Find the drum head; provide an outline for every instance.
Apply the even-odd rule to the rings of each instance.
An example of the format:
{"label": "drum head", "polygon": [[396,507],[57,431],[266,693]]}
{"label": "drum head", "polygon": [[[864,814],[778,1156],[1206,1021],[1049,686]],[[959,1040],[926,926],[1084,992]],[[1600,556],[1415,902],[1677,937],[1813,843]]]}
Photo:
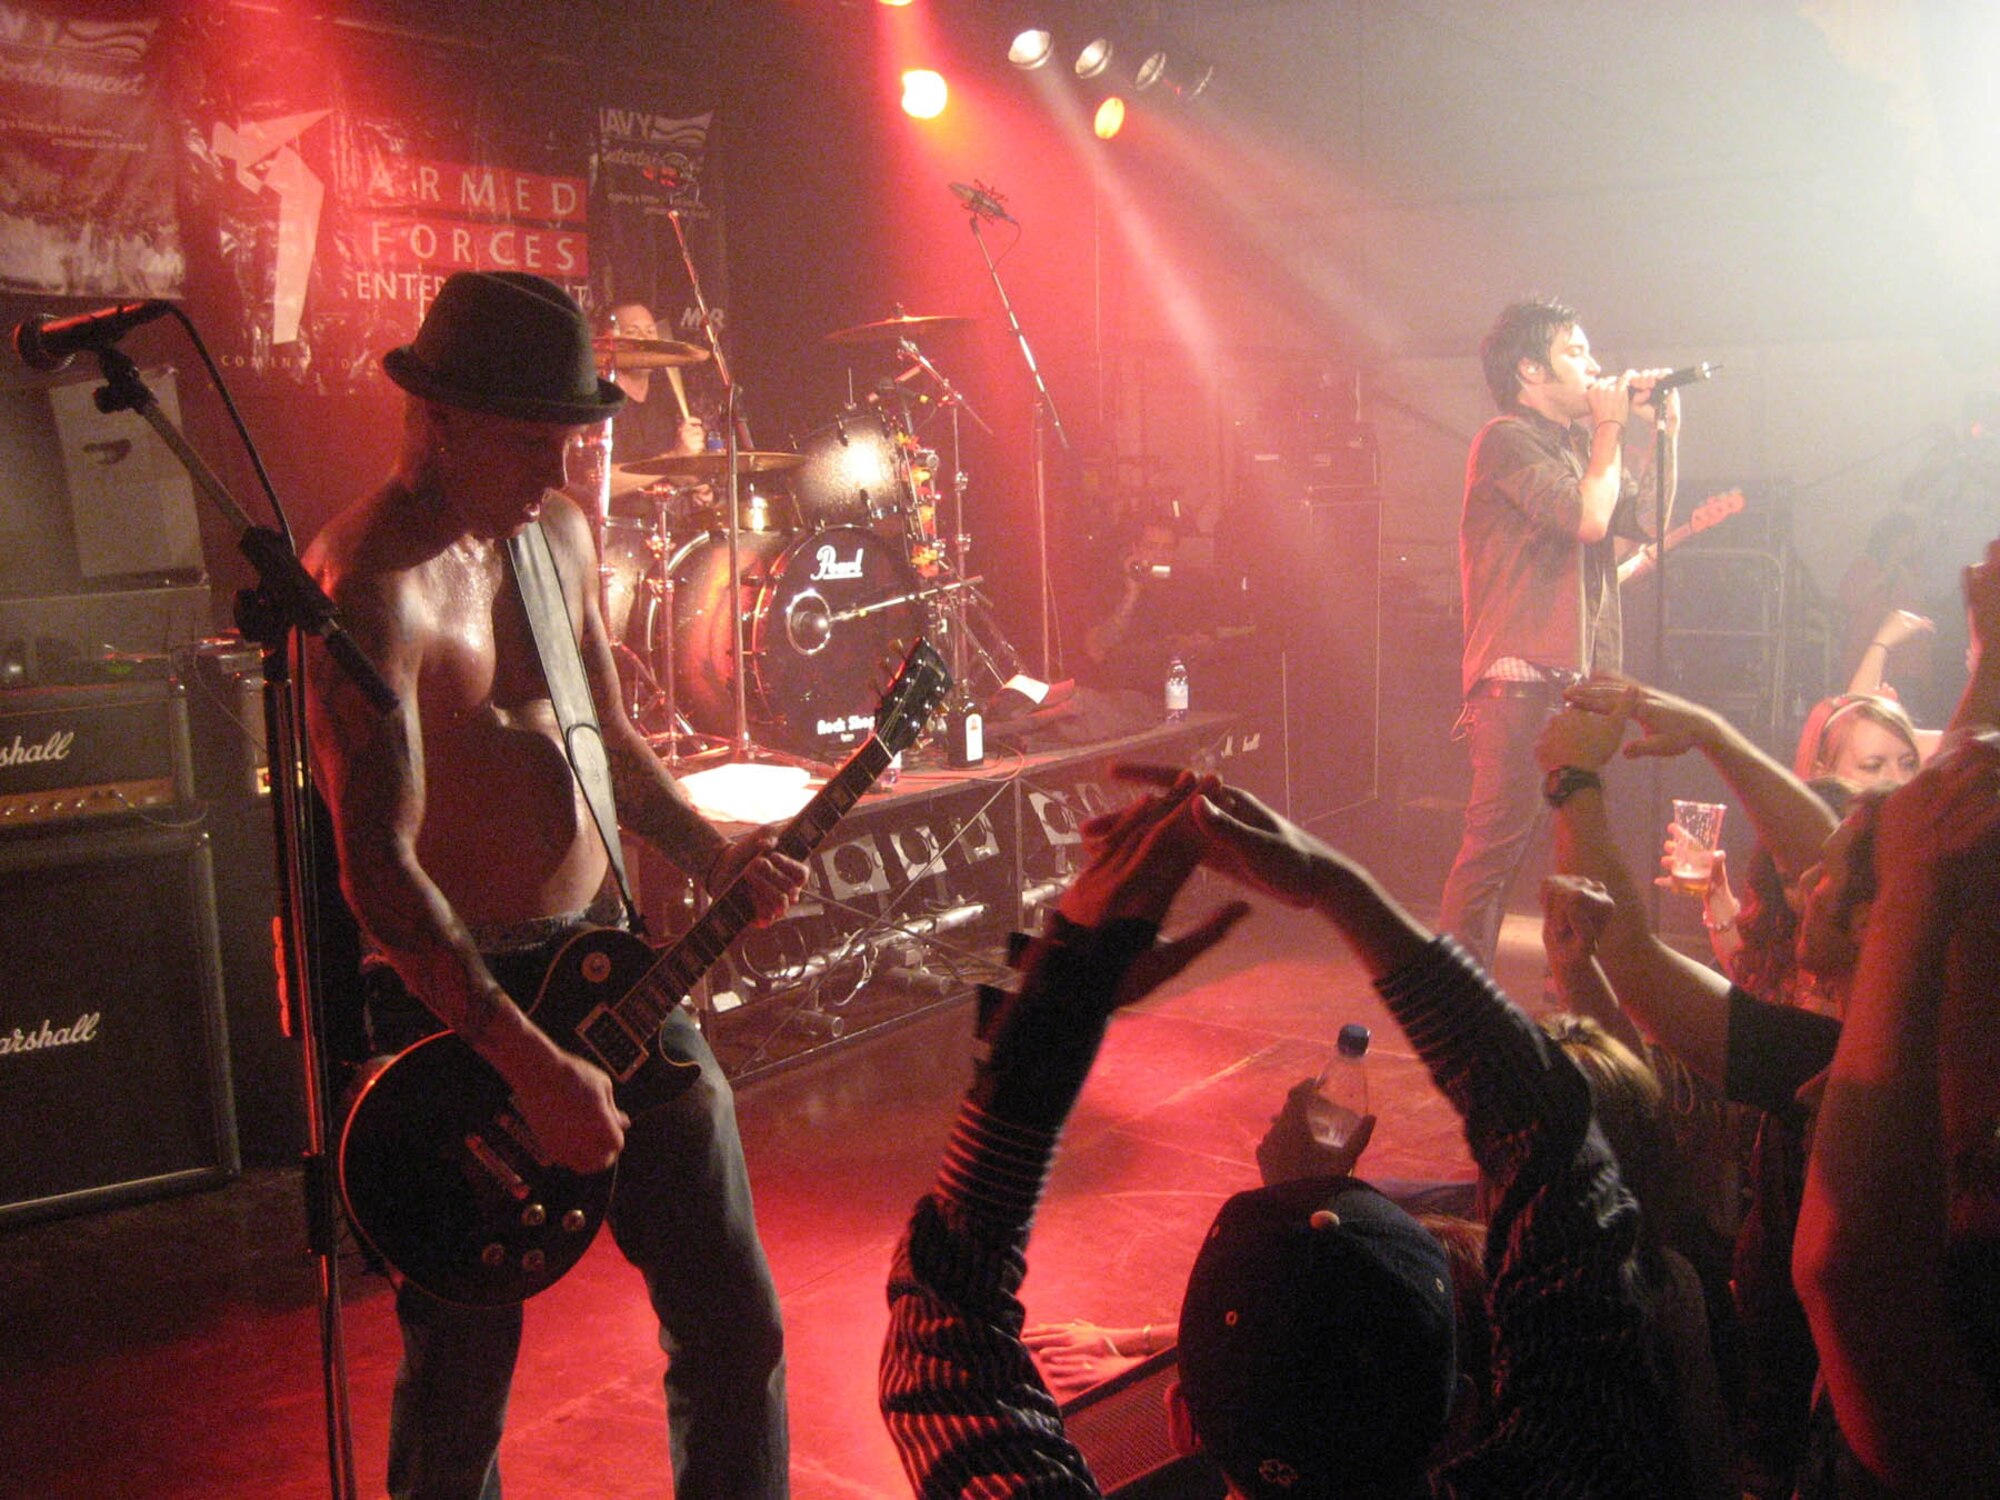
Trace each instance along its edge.
{"label": "drum head", "polygon": [[[755,735],[769,745],[824,760],[837,760],[870,733],[881,691],[903,650],[922,630],[922,607],[907,598],[918,585],[895,544],[867,530],[833,528],[802,537],[738,533],[747,658],[746,703]],[[683,705],[696,728],[725,737],[733,731],[730,617],[722,602],[728,591],[727,537],[719,534],[701,539],[675,562],[675,660]]]}
{"label": "drum head", "polygon": [[906,456],[887,420],[875,410],[850,409],[830,424],[813,432],[800,447],[807,461],[791,473],[792,491],[805,524],[817,526],[862,526],[900,513],[909,500],[910,478]]}

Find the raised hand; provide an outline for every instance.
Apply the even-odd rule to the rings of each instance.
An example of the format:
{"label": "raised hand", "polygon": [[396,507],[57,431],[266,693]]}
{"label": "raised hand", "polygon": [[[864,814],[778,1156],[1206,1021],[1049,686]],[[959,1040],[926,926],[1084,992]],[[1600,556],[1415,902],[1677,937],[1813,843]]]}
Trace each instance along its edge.
{"label": "raised hand", "polygon": [[1347,1113],[1321,1095],[1316,1078],[1306,1078],[1293,1086],[1255,1151],[1262,1182],[1267,1186],[1311,1176],[1352,1175],[1375,1130],[1376,1115],[1364,1114],[1348,1130],[1340,1115]]}
{"label": "raised hand", "polygon": [[[1204,777],[1193,803],[1194,827],[1198,830],[1197,855],[1204,864],[1290,906],[1310,906],[1317,895],[1317,876],[1333,855],[1325,844],[1273,811],[1251,794]],[[1121,779],[1157,786],[1172,785],[1184,774],[1164,765],[1118,765],[1113,773]]]}
{"label": "raised hand", "polygon": [[1622,702],[1644,731],[1623,748],[1627,758],[1679,756],[1708,742],[1716,732],[1718,721],[1712,711],[1668,693],[1615,674],[1600,674],[1567,690],[1564,698],[1568,704],[1601,714],[1612,714]]}
{"label": "raised hand", "polygon": [[1626,685],[1608,710],[1601,711],[1572,705],[1549,719],[1537,738],[1535,750],[1538,765],[1545,771],[1569,766],[1592,771],[1600,770],[1616,752],[1623,739],[1636,699],[1636,685]]}
{"label": "raised hand", "polygon": [[1616,907],[1604,885],[1587,877],[1560,874],[1547,877],[1541,886],[1544,949],[1551,967],[1566,970],[1584,966],[1594,957],[1596,946]]}

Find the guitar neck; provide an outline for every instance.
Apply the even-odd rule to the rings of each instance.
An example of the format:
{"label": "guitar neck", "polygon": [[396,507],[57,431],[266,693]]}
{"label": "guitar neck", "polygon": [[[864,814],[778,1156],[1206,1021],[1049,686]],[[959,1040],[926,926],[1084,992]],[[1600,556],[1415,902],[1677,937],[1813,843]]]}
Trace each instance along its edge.
{"label": "guitar neck", "polygon": [[[713,966],[755,916],[755,905],[740,879],[717,897],[691,929],[662,957],[617,1007],[639,1036],[650,1035]],[[778,851],[802,861],[816,849],[890,763],[892,754],[878,736],[871,735],[777,836]]]}

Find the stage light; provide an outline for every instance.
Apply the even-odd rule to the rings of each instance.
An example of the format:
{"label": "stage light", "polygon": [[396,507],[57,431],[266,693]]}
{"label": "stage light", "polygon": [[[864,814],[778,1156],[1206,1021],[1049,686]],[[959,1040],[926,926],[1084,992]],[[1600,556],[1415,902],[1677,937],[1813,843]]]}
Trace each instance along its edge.
{"label": "stage light", "polygon": [[913,0],[879,0],[883,5],[894,7],[902,7],[911,4]]}
{"label": "stage light", "polygon": [[936,71],[925,69],[911,69],[902,74],[903,87],[902,106],[906,113],[918,119],[934,119],[943,112],[948,101],[948,89],[944,78]]}
{"label": "stage light", "polygon": [[1126,106],[1121,97],[1113,95],[1103,100],[1095,114],[1093,128],[1095,135],[1102,140],[1109,141],[1118,134],[1125,120]]}
{"label": "stage light", "polygon": [[1049,61],[1053,51],[1052,33],[1046,29],[1032,28],[1023,31],[1015,36],[1008,50],[1009,61],[1019,68],[1030,70],[1042,67]]}
{"label": "stage light", "polygon": [[1112,54],[1112,43],[1106,38],[1098,37],[1087,43],[1080,51],[1074,65],[1074,71],[1077,77],[1083,79],[1093,79],[1104,73],[1110,62]]}
{"label": "stage light", "polygon": [[1154,51],[1143,60],[1135,74],[1134,85],[1135,92],[1145,92],[1159,82],[1166,72],[1168,59],[1165,51]]}

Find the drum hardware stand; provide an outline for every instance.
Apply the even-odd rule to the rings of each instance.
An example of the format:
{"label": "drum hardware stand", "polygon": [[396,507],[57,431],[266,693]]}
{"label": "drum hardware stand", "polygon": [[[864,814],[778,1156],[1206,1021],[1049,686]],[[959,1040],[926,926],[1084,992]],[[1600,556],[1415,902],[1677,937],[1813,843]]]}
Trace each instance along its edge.
{"label": "drum hardware stand", "polygon": [[[939,614],[949,638],[950,664],[956,691],[970,693],[967,657],[968,648],[976,655],[979,665],[993,676],[996,689],[1008,681],[1010,674],[1000,670],[991,653],[970,626],[969,605],[988,607],[977,586],[984,578],[969,573],[967,556],[972,540],[964,525],[964,499],[969,480],[962,467],[959,416],[961,410],[991,437],[993,431],[966,398],[908,336],[897,339],[898,352],[912,363],[904,378],[919,372],[929,377],[939,389],[939,403],[949,411],[951,420],[951,509],[948,566],[953,581],[933,592],[942,596]],[[988,613],[985,624],[1010,659],[1019,656]]]}
{"label": "drum hardware stand", "polygon": [[749,733],[747,702],[747,652],[744,637],[741,560],[738,390],[722,347],[716,320],[704,294],[678,209],[667,213],[723,390],[723,413],[725,444],[727,533],[731,659],[733,678],[733,719],[727,759],[732,762],[751,762],[757,759],[818,769],[822,764],[808,758],[786,755],[754,745]]}
{"label": "drum hardware stand", "polygon": [[1048,539],[1047,431],[1051,429],[1066,452],[1071,446],[1055,403],[981,232],[982,212],[975,207],[967,222],[987,267],[1009,325],[1034,385],[1035,399],[1031,431],[1031,445],[1037,557],[1038,614],[1041,650],[1040,675],[1045,683],[1055,680],[1052,619],[1054,607],[1049,566]]}

